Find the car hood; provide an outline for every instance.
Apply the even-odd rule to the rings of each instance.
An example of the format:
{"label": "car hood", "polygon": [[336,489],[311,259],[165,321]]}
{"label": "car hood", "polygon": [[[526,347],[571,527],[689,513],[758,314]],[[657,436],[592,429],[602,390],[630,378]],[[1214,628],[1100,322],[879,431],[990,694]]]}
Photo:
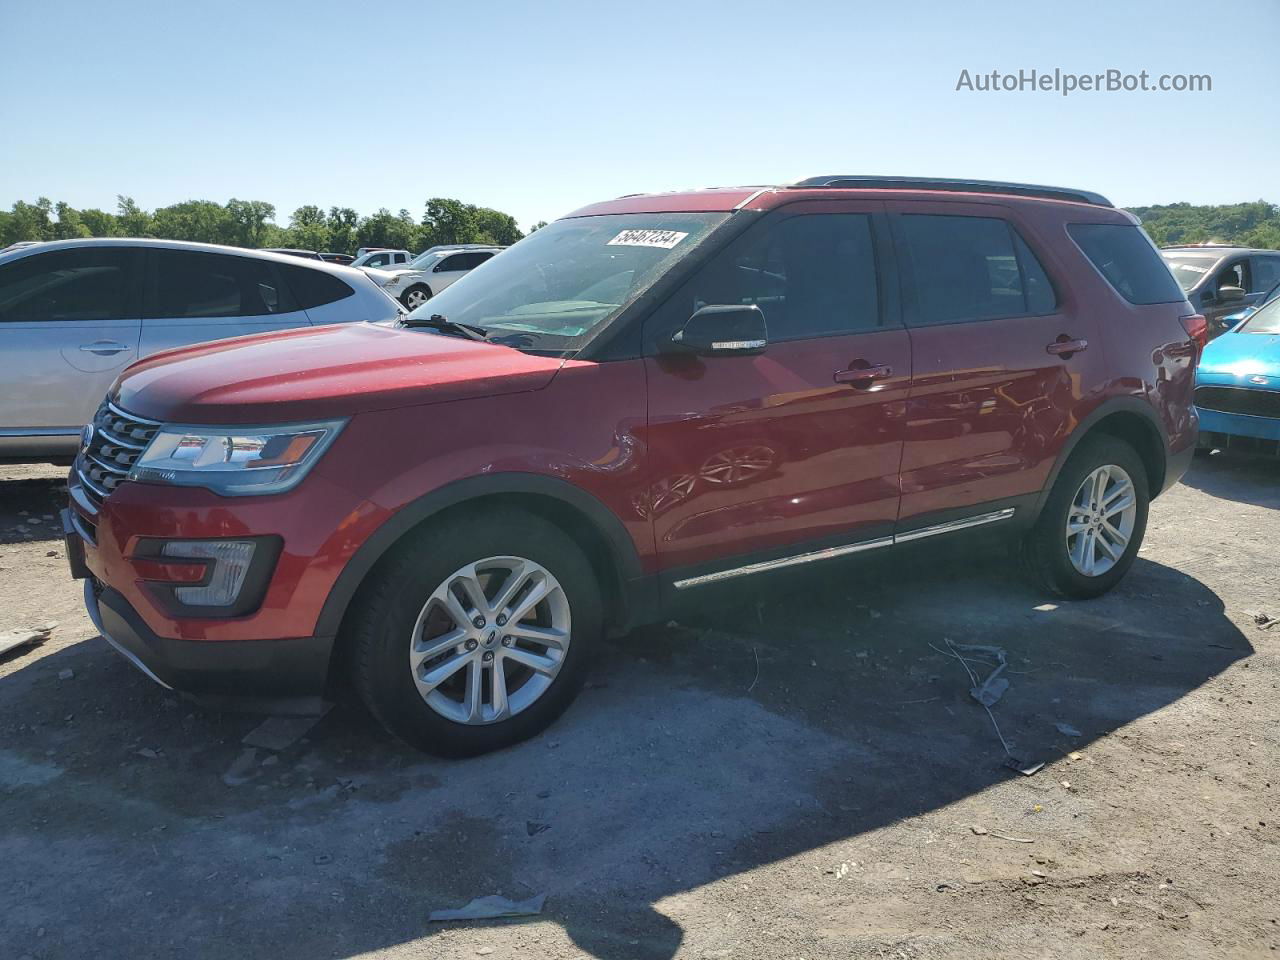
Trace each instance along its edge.
{"label": "car hood", "polygon": [[361,267],[376,279],[386,279],[408,273],[413,273],[418,271],[402,266],[390,268]]}
{"label": "car hood", "polygon": [[1212,341],[1205,349],[1197,373],[1197,383],[1209,385],[1238,385],[1280,390],[1280,334],[1226,333]]}
{"label": "car hood", "polygon": [[355,323],[270,333],[175,349],[146,358],[125,369],[113,390],[113,402],[133,414],[160,421],[199,424],[279,423],[344,417],[367,411],[537,390],[546,386],[567,361],[527,354],[505,346],[377,324]]}

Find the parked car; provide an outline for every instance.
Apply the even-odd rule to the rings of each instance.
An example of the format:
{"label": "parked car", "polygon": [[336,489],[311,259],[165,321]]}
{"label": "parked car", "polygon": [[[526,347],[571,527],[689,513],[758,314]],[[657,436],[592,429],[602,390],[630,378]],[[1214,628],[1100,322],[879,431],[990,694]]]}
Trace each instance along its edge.
{"label": "parked car", "polygon": [[1230,329],[1231,323],[1227,317],[1250,307],[1259,305],[1267,293],[1280,282],[1280,251],[1207,244],[1166,247],[1161,252],[1191,304],[1208,319],[1211,339]]}
{"label": "parked car", "polygon": [[385,291],[411,310],[420,306],[454,282],[504,249],[500,246],[465,244],[433,247],[402,267],[392,267],[368,271],[370,275]]}
{"label": "parked car", "polygon": [[1256,305],[1247,306],[1244,310],[1223,317],[1221,322],[1228,331],[1251,316],[1263,306],[1280,297],[1280,283],[1278,283],[1265,293]]}
{"label": "parked car", "polygon": [[361,271],[236,248],[158,240],[86,239],[46,243],[0,255],[0,356],[5,357],[0,377],[0,459],[28,461],[74,457],[83,429],[116,375],[133,360],[174,347],[240,335],[337,322],[390,319],[400,310]]}
{"label": "parked car", "polygon": [[322,260],[323,258],[319,252],[307,250],[291,248],[265,248],[263,252],[272,253],[313,260]]}
{"label": "parked car", "polygon": [[398,249],[373,249],[359,254],[351,265],[360,268],[393,268],[404,265],[413,259],[413,254],[406,250]]}
{"label": "parked car", "polygon": [[353,256],[347,254],[326,252],[319,253],[321,259],[327,262],[347,266],[351,265],[355,259]]}
{"label": "parked car", "polygon": [[349,682],[388,729],[425,750],[463,756],[511,744],[546,727],[575,697],[600,636],[751,589],[752,577],[786,569],[805,576],[829,560],[992,531],[1023,544],[1021,564],[1057,596],[1094,597],[1113,587],[1135,561],[1151,500],[1181,477],[1197,444],[1193,370],[1206,330],[1135,218],[1088,191],[982,182],[820,176],[789,187],[724,189],[620,198],[584,208],[535,232],[395,325],[349,324],[170,352],[131,366],[103,403],[69,480],[68,555],[95,623],[114,645],[159,683],[216,702],[315,711],[337,681]]}
{"label": "parked car", "polygon": [[1280,296],[1273,292],[1264,305],[1212,342],[1205,350],[1198,370],[1195,400],[1201,423],[1200,447],[1224,449],[1280,456]]}

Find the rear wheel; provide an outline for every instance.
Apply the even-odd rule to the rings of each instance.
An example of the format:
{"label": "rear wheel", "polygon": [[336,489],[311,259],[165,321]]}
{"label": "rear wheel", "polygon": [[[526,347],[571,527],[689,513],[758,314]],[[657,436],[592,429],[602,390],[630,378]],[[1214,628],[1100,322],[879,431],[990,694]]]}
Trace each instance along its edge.
{"label": "rear wheel", "polygon": [[354,620],[355,686],[371,712],[393,733],[420,749],[443,756],[469,756],[506,746],[542,731],[566,708],[583,685],[589,648],[601,631],[602,617],[598,586],[586,556],[561,530],[541,518],[514,509],[454,516],[433,527],[386,562],[364,594]]}
{"label": "rear wheel", "polygon": [[1148,516],[1149,494],[1145,465],[1130,445],[1110,436],[1095,436],[1082,441],[1060,473],[1042,513],[1024,545],[1031,568],[1046,587],[1063,597],[1086,598],[1101,595],[1116,585],[1132,565],[1142,541]]}

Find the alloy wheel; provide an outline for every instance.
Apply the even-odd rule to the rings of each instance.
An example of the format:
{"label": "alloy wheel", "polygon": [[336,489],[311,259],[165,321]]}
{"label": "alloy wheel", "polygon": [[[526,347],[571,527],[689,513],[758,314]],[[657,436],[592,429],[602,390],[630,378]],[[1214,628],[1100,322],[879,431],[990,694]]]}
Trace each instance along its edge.
{"label": "alloy wheel", "polygon": [[414,289],[407,294],[405,299],[407,307],[411,310],[418,308],[427,302],[430,298],[428,294],[424,291]]}
{"label": "alloy wheel", "polygon": [[528,708],[546,692],[556,678],[567,654],[571,631],[570,608],[564,590],[551,572],[536,562],[517,557],[499,555],[461,567],[436,588],[419,613],[410,641],[409,664],[417,691],[435,712],[454,722],[471,725],[501,722]]}
{"label": "alloy wheel", "polygon": [[1073,567],[1082,575],[1092,577],[1100,576],[1111,570],[1124,554],[1132,536],[1137,516],[1137,497],[1131,477],[1124,469],[1114,464],[1107,464],[1099,467],[1086,476],[1073,498],[1068,514],[1065,531],[1066,548]]}

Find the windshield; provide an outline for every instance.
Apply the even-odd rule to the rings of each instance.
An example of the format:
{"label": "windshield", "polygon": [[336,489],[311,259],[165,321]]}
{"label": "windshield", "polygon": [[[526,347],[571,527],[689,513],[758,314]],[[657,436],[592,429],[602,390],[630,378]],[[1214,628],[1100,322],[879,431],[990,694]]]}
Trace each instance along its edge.
{"label": "windshield", "polygon": [[428,250],[409,261],[407,265],[410,268],[421,270],[426,268],[432,265],[444,255],[438,251]]}
{"label": "windshield", "polygon": [[1176,280],[1184,292],[1190,291],[1204,276],[1210,272],[1215,264],[1219,261],[1220,257],[1212,255],[1193,255],[1165,254],[1164,257]]}
{"label": "windshield", "polygon": [[538,230],[445,289],[409,316],[424,318],[440,314],[452,322],[483,328],[493,341],[536,351],[562,351],[576,348],[575,340],[616,316],[625,305],[698,244],[715,227],[727,220],[729,213],[656,213],[592,216],[559,220]]}
{"label": "windshield", "polygon": [[1266,334],[1280,334],[1280,298],[1273,298],[1264,306],[1259,309],[1238,328],[1237,332],[1243,333]]}

